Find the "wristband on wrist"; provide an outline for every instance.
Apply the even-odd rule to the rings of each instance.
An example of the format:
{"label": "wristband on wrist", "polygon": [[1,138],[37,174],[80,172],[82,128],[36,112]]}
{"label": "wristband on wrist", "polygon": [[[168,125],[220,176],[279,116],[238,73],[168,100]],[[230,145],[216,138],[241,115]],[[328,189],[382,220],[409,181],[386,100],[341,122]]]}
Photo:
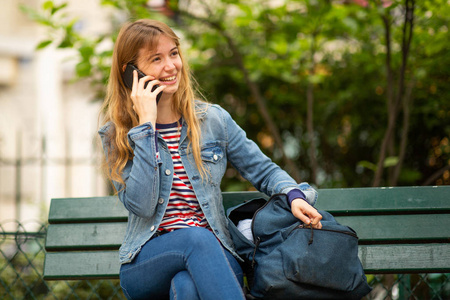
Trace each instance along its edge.
{"label": "wristband on wrist", "polygon": [[306,196],[300,189],[294,188],[296,189],[293,189],[287,193],[287,196],[288,200],[290,206],[291,205],[293,200],[299,198],[304,199],[302,200],[306,201]]}

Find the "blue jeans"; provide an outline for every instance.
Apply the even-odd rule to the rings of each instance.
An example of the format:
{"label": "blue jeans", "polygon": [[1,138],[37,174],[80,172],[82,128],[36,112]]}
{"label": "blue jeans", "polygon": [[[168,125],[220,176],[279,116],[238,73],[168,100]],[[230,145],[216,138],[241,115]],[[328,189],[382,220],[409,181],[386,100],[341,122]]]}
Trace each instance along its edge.
{"label": "blue jeans", "polygon": [[179,229],[152,239],[145,244],[135,259],[130,263],[122,264],[120,271],[120,282],[124,293],[128,299],[169,299],[184,299],[188,300],[205,299],[225,299],[234,300],[245,299],[242,288],[243,282],[243,272],[238,262],[229,252],[224,249],[212,232],[203,228],[193,228]]}

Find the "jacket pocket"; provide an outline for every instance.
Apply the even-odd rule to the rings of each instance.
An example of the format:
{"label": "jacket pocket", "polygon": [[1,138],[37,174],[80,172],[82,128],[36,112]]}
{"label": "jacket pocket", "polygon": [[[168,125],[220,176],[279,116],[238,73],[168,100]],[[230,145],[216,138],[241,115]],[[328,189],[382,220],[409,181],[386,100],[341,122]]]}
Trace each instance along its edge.
{"label": "jacket pocket", "polygon": [[225,170],[226,161],[224,148],[219,141],[215,142],[209,142],[204,144],[201,149],[201,157],[207,172],[208,181],[214,185],[220,185],[221,180],[224,174]]}

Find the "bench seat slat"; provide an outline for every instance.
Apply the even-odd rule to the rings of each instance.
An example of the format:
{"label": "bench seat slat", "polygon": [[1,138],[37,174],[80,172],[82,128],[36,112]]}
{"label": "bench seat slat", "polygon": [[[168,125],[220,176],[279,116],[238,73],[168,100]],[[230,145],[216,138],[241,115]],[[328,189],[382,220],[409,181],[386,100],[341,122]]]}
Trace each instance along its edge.
{"label": "bench seat slat", "polygon": [[92,278],[99,279],[118,279],[118,276],[120,268],[118,251],[88,251],[84,252],[57,252],[59,253],[47,252],[44,267],[44,280],[60,280],[83,279],[88,279]]}
{"label": "bench seat slat", "polygon": [[[419,273],[442,272],[450,272],[450,244],[433,244],[431,245],[363,245],[359,246],[359,255],[366,273]],[[120,266],[118,262],[118,251],[87,251],[85,252],[69,252],[47,253],[44,269],[44,279],[49,280],[63,279],[118,278]]]}
{"label": "bench seat slat", "polygon": [[446,244],[408,245],[367,245],[359,246],[359,256],[366,272],[369,273],[446,273],[450,272],[450,244]]}

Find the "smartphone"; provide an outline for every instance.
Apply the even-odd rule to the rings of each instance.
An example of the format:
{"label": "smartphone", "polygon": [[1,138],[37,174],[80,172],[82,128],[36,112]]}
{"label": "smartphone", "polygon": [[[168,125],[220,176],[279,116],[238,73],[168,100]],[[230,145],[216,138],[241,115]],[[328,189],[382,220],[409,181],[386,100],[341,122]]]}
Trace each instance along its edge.
{"label": "smartphone", "polygon": [[[136,70],[138,74],[138,80],[146,76],[145,74],[134,65],[130,63],[128,63],[125,70],[123,74],[123,79],[124,83],[127,88],[132,89],[134,75],[133,77],[133,71]],[[158,103],[162,95],[161,91],[157,96],[156,100],[157,102]],[[153,91],[160,86],[157,85],[153,86],[152,91]],[[146,88],[150,81],[147,81],[144,85],[144,89]]]}

